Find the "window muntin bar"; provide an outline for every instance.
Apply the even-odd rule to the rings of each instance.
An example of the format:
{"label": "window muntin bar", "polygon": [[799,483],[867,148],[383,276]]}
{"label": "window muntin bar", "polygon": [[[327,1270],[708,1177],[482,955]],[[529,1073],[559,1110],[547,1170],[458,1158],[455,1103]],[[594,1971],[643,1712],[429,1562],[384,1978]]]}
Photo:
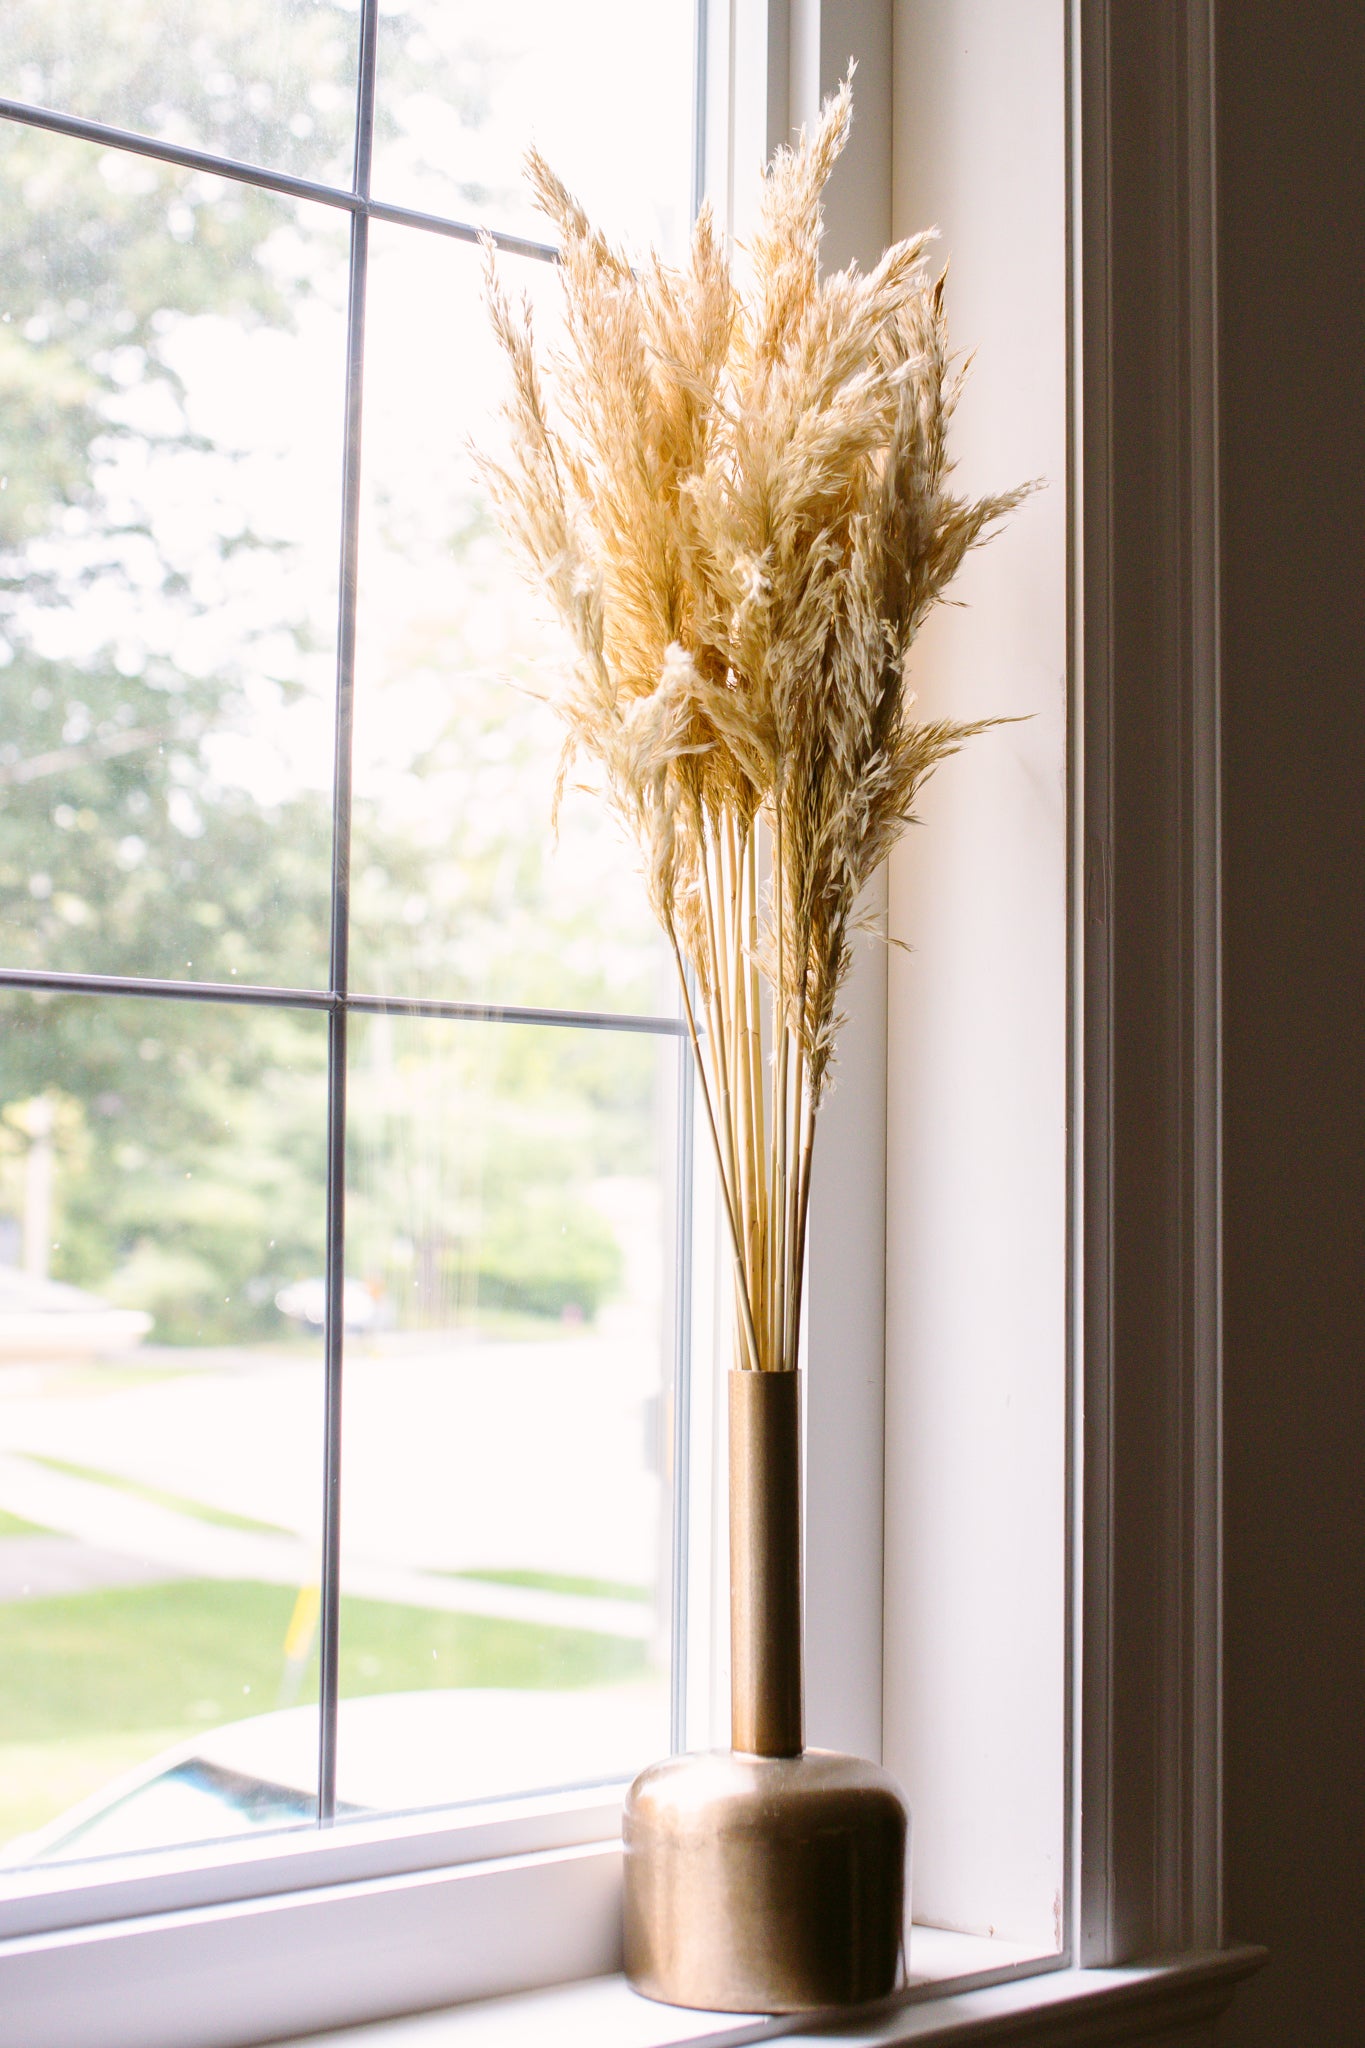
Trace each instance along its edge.
{"label": "window muntin bar", "polygon": [[116,10],[105,0],[7,0],[0,58],[0,91],[50,110],[120,127],[171,144],[189,145],[270,171],[335,182],[349,175],[354,133],[358,34],[357,8],[340,0],[239,0],[229,9],[207,10],[188,0],[122,0]]}
{"label": "window muntin bar", "polygon": [[[193,1013],[220,1002],[236,1013],[324,1012],[328,1019],[330,1090],[327,1129],[333,1191],[326,1210],[327,1280],[323,1291],[330,1307],[328,1443],[322,1609],[333,1613],[331,1662],[335,1663],[339,1591],[341,1330],[345,1300],[342,1184],[337,1168],[345,1147],[346,1107],[341,1081],[347,1051],[348,1017],[444,1020],[446,1025],[513,1023],[547,1027],[555,1038],[573,1030],[680,1039],[682,1027],[675,1015],[448,998],[439,994],[393,995],[348,990],[349,890],[346,831],[335,835],[332,900],[333,968],[329,987],[272,986],[260,980],[183,985],[164,976],[0,965],[0,986],[25,991],[39,1004],[84,995],[162,1000]],[[473,224],[367,195],[364,162],[373,115],[374,6],[367,3],[368,57],[357,78],[357,161],[353,190],[67,112],[0,96],[0,124],[102,146],[132,162],[166,166],[190,176],[217,177],[286,200],[306,200],[351,214],[350,360],[338,663],[342,686],[337,693],[334,804],[339,827],[349,823],[349,775],[346,771],[352,724],[347,681],[355,614],[356,531],[365,260],[370,220],[470,243],[481,233]],[[322,1660],[323,1814],[330,1806],[335,1765],[335,1683]],[[686,1275],[676,1287],[660,1356],[666,1375],[685,1364]],[[679,1148],[672,1228],[679,1249],[689,1245],[690,1142]],[[554,261],[555,249],[533,237],[496,229],[493,238],[505,254]],[[677,1129],[689,1131],[684,1077]],[[681,1610],[672,1617],[675,1663]],[[661,1624],[666,1640],[671,1627],[665,1598]],[[674,1461],[683,1432],[673,1427]],[[668,1433],[661,1409],[658,1428]]]}
{"label": "window muntin bar", "polygon": [[[336,1818],[342,1484],[342,1417],[346,1280],[346,1099],[348,1022],[344,1007],[336,1007],[329,1018],[325,1303],[323,1332],[326,1382],[323,1446],[324,1515],[319,1630],[320,1698],[317,1819],[324,1827]],[[342,482],[333,811],[330,984],[333,995],[345,999],[349,984],[352,775],[361,449],[369,224],[363,212],[351,217],[344,464]],[[353,181],[358,196],[368,195],[374,120],[376,0],[362,0]]]}
{"label": "window muntin bar", "polygon": [[487,232],[502,252],[547,261],[557,260],[557,248],[543,239],[379,199],[361,197],[352,189],[262,170],[244,162],[198,149],[166,143],[124,129],[52,111],[0,96],[0,119],[112,147],[152,161],[167,163],[349,212],[477,244]]}
{"label": "window muntin bar", "polygon": [[57,971],[0,969],[0,988],[79,992],[188,1001],[205,1001],[330,1011],[339,1007],[362,1013],[442,1017],[469,1022],[490,1022],[649,1034],[682,1037],[686,1024],[677,1017],[609,1011],[586,1011],[466,1002],[429,997],[380,996],[360,991],[343,997],[324,990],[261,987],[256,985],[159,981],[151,978],[68,974]]}
{"label": "window muntin bar", "polygon": [[374,191],[379,198],[537,238],[547,231],[522,176],[524,151],[533,141],[606,230],[640,249],[653,244],[675,257],[682,251],[691,217],[694,108],[687,88],[693,64],[694,0],[576,0],[519,0],[482,12],[443,0],[409,0],[409,5],[381,7]]}
{"label": "window muntin bar", "polygon": [[668,1388],[672,1372],[672,1196],[681,1042],[460,1025],[405,1016],[351,1019],[348,1068],[348,1287],[338,1804],[403,1807],[625,1777],[669,1741]]}
{"label": "window muntin bar", "polygon": [[[324,1412],[321,1330],[305,1313],[323,1263],[327,1020],[299,1011],[10,989],[0,992],[0,1184],[7,1219],[19,1210],[21,1243],[3,1247],[4,1398],[0,1405],[0,1578],[5,1649],[0,1694],[0,1860],[46,1862],[219,1837],[253,1823],[231,1785],[256,1772],[255,1825],[299,1825],[315,1818],[317,1781],[296,1765],[317,1743],[318,1670],[308,1618],[316,1612],[322,1508],[316,1452]],[[291,1317],[276,1312],[276,1296],[303,1283]]]}
{"label": "window muntin bar", "polygon": [[224,190],[205,176],[16,123],[0,123],[0,218],[8,261],[0,301],[6,384],[7,487],[0,505],[0,615],[9,713],[0,754],[0,964],[101,973],[325,985],[336,594],[336,470],[340,467],[347,260],[343,225],[332,212],[251,187]]}
{"label": "window muntin bar", "polygon": [[[505,368],[483,316],[481,254],[455,242],[436,245],[387,224],[372,223],[355,716],[355,791],[352,917],[354,979],[370,989],[581,1009],[669,1010],[675,1006],[673,969],[616,819],[570,775],[553,844],[542,823],[552,815],[564,735],[551,708],[536,700],[570,656],[502,544],[469,447],[499,445]],[[558,279],[544,264],[502,259],[506,289],[531,298],[541,343],[553,347],[559,328]]]}

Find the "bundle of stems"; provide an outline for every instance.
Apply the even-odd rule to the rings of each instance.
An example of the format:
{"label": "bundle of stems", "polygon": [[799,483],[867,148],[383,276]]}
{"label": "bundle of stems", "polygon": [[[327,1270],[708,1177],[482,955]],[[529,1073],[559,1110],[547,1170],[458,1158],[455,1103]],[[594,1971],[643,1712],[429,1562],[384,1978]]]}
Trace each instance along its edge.
{"label": "bundle of stems", "polygon": [[529,302],[513,303],[486,248],[489,316],[510,368],[506,450],[478,459],[504,529],[568,630],[573,658],[550,694],[568,729],[555,805],[574,762],[586,760],[639,848],[650,899],[676,960],[734,1262],[738,1365],[763,1371],[796,1369],[814,1136],[831,1064],[861,891],[914,815],[915,796],[936,764],[992,721],[916,720],[906,664],[918,627],[965,557],[1031,487],[969,501],[950,491],[946,435],[963,374],[950,360],[942,284],[927,262],[932,230],[892,246],[873,270],[820,275],[821,193],[847,138],[853,101],[847,80],[813,131],[767,167],[746,285],[738,284],[709,210],[701,209],[683,270],[651,257],[638,270],[601,234],[535,151],[527,168],[538,202],[560,234],[565,336],[554,352],[537,349]]}

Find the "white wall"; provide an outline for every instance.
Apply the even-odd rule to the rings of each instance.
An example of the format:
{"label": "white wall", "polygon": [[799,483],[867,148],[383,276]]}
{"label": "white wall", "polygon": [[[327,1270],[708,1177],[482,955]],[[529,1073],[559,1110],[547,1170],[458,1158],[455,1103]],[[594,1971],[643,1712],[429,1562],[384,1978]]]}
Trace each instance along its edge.
{"label": "white wall", "polygon": [[899,237],[934,221],[951,264],[947,297],[955,342],[979,354],[955,427],[959,487],[972,493],[1042,476],[1048,485],[963,572],[954,593],[966,609],[940,609],[921,635],[913,677],[925,714],[1026,716],[978,739],[939,770],[922,800],[923,831],[911,831],[890,865],[890,931],[914,951],[891,954],[889,1028],[884,1759],[906,1787],[914,1815],[915,1919],[1052,1947],[1062,1926],[1064,1804],[1066,1208],[1066,540],[1065,13],[1061,0],[899,0],[894,12],[892,232]]}

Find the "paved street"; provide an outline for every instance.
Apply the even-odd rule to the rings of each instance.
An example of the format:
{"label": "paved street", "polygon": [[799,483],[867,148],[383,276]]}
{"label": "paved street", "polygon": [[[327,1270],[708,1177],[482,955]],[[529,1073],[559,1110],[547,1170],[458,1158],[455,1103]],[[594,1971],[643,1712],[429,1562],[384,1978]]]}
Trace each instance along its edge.
{"label": "paved street", "polygon": [[[344,1390],[342,1591],[377,1602],[568,1629],[639,1643],[658,1641],[662,1617],[653,1597],[662,1491],[653,1462],[658,1335],[608,1311],[598,1328],[526,1342],[405,1337],[351,1345]],[[0,1531],[0,1637],[7,1606],[188,1578],[306,1587],[320,1576],[323,1389],[320,1358],[301,1347],[203,1352],[150,1349],[103,1364],[14,1363],[0,1368],[0,1508],[21,1526]],[[667,1693],[655,1674],[645,1681],[586,1690],[400,1692],[344,1701],[339,1745],[342,1795],[349,1804],[393,1808],[628,1773],[667,1743]],[[215,1798],[192,1797],[177,1784],[121,1804],[121,1796],[172,1749],[211,1754],[225,1769],[308,1786],[316,1767],[317,1711],[303,1705],[218,1724],[217,1710],[193,1739],[156,1728],[118,1742],[99,1716],[99,1658],[90,1660],[90,1729],[4,1750],[0,1771],[0,1837],[87,1812],[101,1816],[87,1850],[191,1839],[250,1824]],[[460,1575],[506,1572],[640,1588],[634,1599]]]}
{"label": "paved street", "polygon": [[[317,1546],[292,1538],[224,1528],[95,1483],[47,1470],[21,1457],[0,1455],[0,1506],[62,1535],[53,1537],[9,1538],[0,1548],[0,1601],[191,1576],[300,1586],[318,1581]],[[579,1629],[626,1638],[648,1639],[654,1628],[650,1608],[645,1604],[468,1580],[350,1556],[343,1558],[342,1591],[379,1601]]]}
{"label": "paved street", "polygon": [[9,1536],[0,1546],[0,1603],[83,1593],[109,1588],[163,1582],[182,1573],[158,1560],[137,1557],[121,1551],[101,1548],[64,1535]]}
{"label": "paved street", "polygon": [[[648,1638],[656,1626],[652,1603],[458,1578],[462,1572],[509,1571],[649,1586],[655,1577],[661,1491],[650,1439],[652,1361],[636,1330],[618,1329],[527,1343],[425,1340],[354,1349],[347,1365],[343,1437],[343,1589],[372,1599]],[[107,1584],[183,1574],[297,1585],[317,1580],[320,1543],[322,1375],[308,1357],[219,1352],[208,1365],[182,1353],[184,1368],[161,1376],[15,1368],[0,1372],[0,1507],[48,1532],[87,1546],[86,1584]],[[27,1597],[17,1555],[0,1581],[0,1597]],[[49,1572],[80,1578],[75,1558],[41,1550]],[[97,1480],[103,1473],[173,1498],[158,1502]],[[230,1528],[195,1514],[195,1507],[263,1525]],[[44,1457],[87,1470],[83,1477],[39,1462]]]}

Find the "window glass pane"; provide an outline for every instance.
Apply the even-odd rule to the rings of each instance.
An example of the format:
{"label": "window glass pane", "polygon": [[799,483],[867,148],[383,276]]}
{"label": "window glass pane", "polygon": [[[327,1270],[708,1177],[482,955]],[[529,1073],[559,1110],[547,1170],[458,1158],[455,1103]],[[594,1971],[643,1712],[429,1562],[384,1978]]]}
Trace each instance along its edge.
{"label": "window glass pane", "polygon": [[346,223],[328,210],[0,122],[0,228],[7,255],[0,291],[0,583],[0,965],[219,980],[315,982],[326,973],[336,590],[345,361]]}
{"label": "window glass pane", "polygon": [[324,1236],[326,1019],[319,1015],[212,1003],[0,994],[0,1863],[57,1860],[306,1822],[315,1812],[317,1741],[315,1624],[320,1560],[322,1377],[318,1319]]}
{"label": "window glass pane", "polygon": [[227,7],[209,7],[192,0],[6,0],[0,56],[0,95],[234,159],[350,187],[352,171],[359,10],[355,0],[235,0]]}
{"label": "window glass pane", "polygon": [[381,198],[550,240],[550,228],[529,202],[522,177],[522,156],[532,141],[606,229],[643,247],[651,242],[676,255],[688,232],[691,205],[694,0],[575,0],[509,0],[495,10],[463,0],[411,0],[407,6],[382,0],[373,189]]}
{"label": "window glass pane", "polygon": [[[672,1012],[677,998],[630,848],[598,799],[570,789],[555,842],[550,818],[563,733],[555,716],[529,693],[549,685],[565,651],[497,534],[469,455],[469,438],[489,446],[504,378],[480,296],[480,254],[467,245],[376,223],[371,242],[355,755],[352,981],[355,988],[511,1003]],[[543,333],[553,329],[560,287],[552,265],[508,258],[508,284],[532,294]]]}
{"label": "window glass pane", "polygon": [[346,1357],[338,1803],[350,1807],[400,1808],[625,1775],[668,1746],[666,1397],[671,1376],[672,1160],[679,1044],[675,1038],[387,1017],[351,1020],[348,1277],[354,1304]]}

